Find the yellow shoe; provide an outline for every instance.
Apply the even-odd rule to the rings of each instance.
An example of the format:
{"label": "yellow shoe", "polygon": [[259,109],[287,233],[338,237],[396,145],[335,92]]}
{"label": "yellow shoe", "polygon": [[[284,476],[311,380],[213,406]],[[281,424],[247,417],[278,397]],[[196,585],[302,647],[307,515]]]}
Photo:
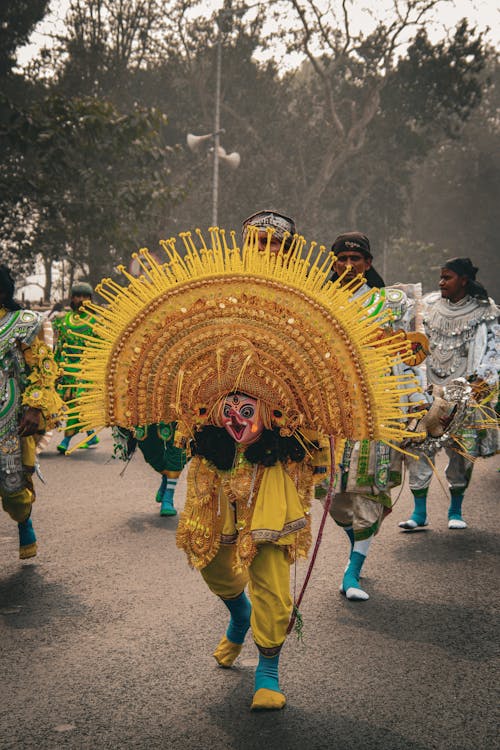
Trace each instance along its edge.
{"label": "yellow shoe", "polygon": [[280,710],[286,705],[286,698],[283,693],[264,688],[260,688],[255,692],[250,710]]}
{"label": "yellow shoe", "polygon": [[213,654],[219,666],[226,668],[230,668],[242,650],[242,644],[237,644],[230,641],[224,635]]}
{"label": "yellow shoe", "polygon": [[28,545],[21,546],[19,550],[19,559],[27,559],[37,556],[37,543],[35,542]]}

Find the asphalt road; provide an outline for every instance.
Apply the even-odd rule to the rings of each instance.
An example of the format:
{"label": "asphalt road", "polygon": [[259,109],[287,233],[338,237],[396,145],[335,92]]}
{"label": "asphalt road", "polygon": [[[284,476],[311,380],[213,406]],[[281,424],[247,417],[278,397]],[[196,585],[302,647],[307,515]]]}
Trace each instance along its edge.
{"label": "asphalt road", "polygon": [[[106,432],[98,448],[61,457],[55,452],[56,438],[41,459],[46,484],[37,483],[38,497],[33,514],[40,550],[34,561],[18,561],[16,525],[3,512],[0,517],[0,648],[1,652],[0,745],[1,750],[75,748],[201,749],[366,750],[491,750],[498,747],[498,565],[500,517],[498,457],[478,462],[464,510],[470,526],[466,531],[447,531],[447,496],[434,478],[429,500],[431,525],[427,531],[405,535],[396,523],[409,515],[411,502],[407,485],[374,543],[363,573],[369,602],[348,602],[337,592],[348,550],[346,536],[328,519],[316,564],[303,603],[304,641],[290,635],[281,656],[281,681],[288,703],[281,713],[250,713],[256,649],[249,637],[235,669],[221,670],[210,655],[226,627],[226,611],[175,546],[176,518],[161,518],[154,497],[159,482],[138,453],[120,478],[123,464],[111,459],[111,439]],[[183,506],[184,481],[178,483],[176,506]],[[297,590],[307,570],[303,562],[297,569]],[[322,507],[314,507],[314,526],[318,526]]]}

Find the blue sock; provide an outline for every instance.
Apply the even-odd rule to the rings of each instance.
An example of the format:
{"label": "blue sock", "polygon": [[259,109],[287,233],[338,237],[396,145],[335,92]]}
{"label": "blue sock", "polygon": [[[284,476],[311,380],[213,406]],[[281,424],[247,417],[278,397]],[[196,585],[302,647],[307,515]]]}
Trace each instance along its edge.
{"label": "blue sock", "polygon": [[233,599],[222,599],[229,611],[231,615],[230,621],[226,633],[227,639],[233,643],[240,644],[244,642],[245,636],[250,626],[251,605],[244,591],[239,596]]}
{"label": "blue sock", "polygon": [[[94,446],[92,445],[97,445],[99,442],[99,438],[95,435],[87,441],[87,445]],[[94,430],[87,431],[87,436],[93,435]]]}
{"label": "blue sock", "polygon": [[163,495],[167,487],[167,477],[163,474],[160,486],[156,494],[155,498],[156,502],[162,502]]}
{"label": "blue sock", "polygon": [[448,520],[462,520],[462,504],[464,496],[464,492],[456,492],[451,494],[451,502],[448,511]]}
{"label": "blue sock", "polygon": [[166,493],[167,491],[171,497],[173,503],[173,498],[175,490],[178,480],[177,478],[171,478],[167,477],[166,489]]}
{"label": "blue sock", "polygon": [[280,692],[278,670],[280,653],[279,653],[272,657],[267,657],[260,653],[259,654],[259,660],[255,675],[255,692],[261,688],[265,688],[276,692]]}
{"label": "blue sock", "polygon": [[427,517],[426,505],[427,499],[427,489],[423,495],[424,491],[413,491],[414,507],[413,512],[411,516],[411,520],[415,521],[418,525],[424,525],[426,521]]}
{"label": "blue sock", "polygon": [[18,523],[19,537],[20,546],[22,547],[30,545],[36,543],[36,536],[33,527],[31,518],[27,518],[24,522]]}
{"label": "blue sock", "polygon": [[161,498],[162,510],[169,510],[174,511],[174,496],[175,488],[177,484],[177,478],[174,479],[167,477],[165,487]]}
{"label": "blue sock", "polygon": [[353,548],[355,541],[353,527],[351,526],[347,526],[349,527],[342,527],[349,539],[351,544],[351,549]]}
{"label": "blue sock", "polygon": [[359,584],[359,580],[361,569],[366,558],[366,556],[358,552],[354,551],[351,554],[348,567],[344,575],[342,585],[345,593],[350,588],[360,588]]}
{"label": "blue sock", "polygon": [[[178,514],[174,506],[174,490],[177,480],[173,480],[167,479],[167,484],[161,499],[160,515],[173,516]],[[173,482],[173,487],[170,486],[171,482]]]}
{"label": "blue sock", "polygon": [[67,450],[69,446],[71,439],[72,436],[65,436],[57,447],[59,451],[63,452]]}

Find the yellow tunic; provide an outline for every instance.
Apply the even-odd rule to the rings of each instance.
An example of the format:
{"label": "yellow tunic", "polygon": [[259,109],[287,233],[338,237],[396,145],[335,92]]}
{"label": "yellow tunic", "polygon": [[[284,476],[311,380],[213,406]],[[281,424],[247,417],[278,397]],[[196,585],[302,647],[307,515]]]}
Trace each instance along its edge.
{"label": "yellow tunic", "polygon": [[307,459],[301,462],[278,463],[271,467],[250,464],[241,456],[231,471],[220,471],[201,457],[193,458],[188,471],[186,505],[180,519],[177,534],[177,545],[186,552],[190,564],[197,569],[203,569],[212,561],[222,544],[236,544],[235,571],[247,569],[257,553],[257,544],[270,543],[285,548],[290,562],[299,557],[306,557],[311,543],[310,512],[313,484],[313,467]]}

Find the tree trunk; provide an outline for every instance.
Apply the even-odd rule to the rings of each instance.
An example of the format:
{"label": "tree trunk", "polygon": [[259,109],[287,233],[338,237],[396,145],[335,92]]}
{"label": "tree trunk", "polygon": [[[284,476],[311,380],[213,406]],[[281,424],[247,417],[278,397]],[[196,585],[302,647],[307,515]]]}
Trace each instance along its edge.
{"label": "tree trunk", "polygon": [[43,261],[44,267],[45,276],[44,291],[44,303],[49,304],[51,299],[53,278],[52,271],[53,260],[49,257],[44,257]]}

